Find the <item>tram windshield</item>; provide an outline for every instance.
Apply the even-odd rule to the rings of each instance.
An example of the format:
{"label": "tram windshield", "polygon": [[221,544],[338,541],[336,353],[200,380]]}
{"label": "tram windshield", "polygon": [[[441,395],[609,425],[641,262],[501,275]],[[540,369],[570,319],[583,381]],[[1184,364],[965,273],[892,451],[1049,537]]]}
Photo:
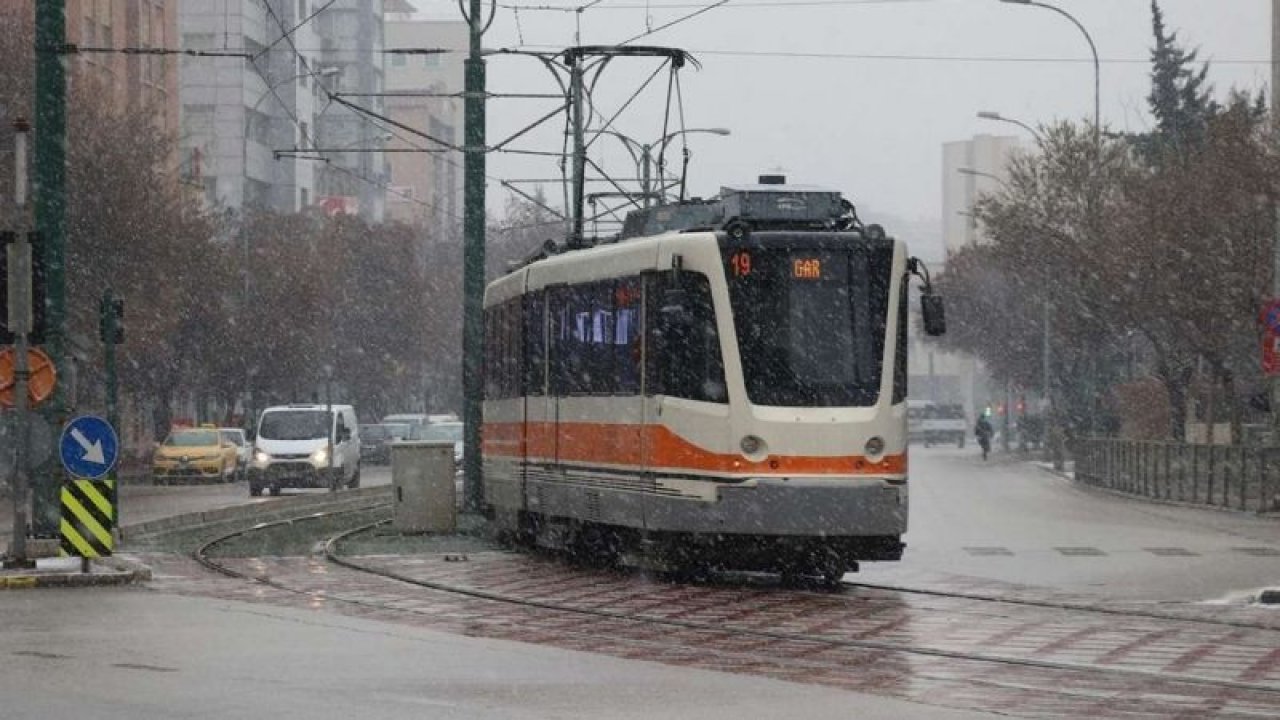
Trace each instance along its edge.
{"label": "tram windshield", "polygon": [[751,402],[758,405],[817,407],[873,405],[877,401],[881,382],[892,259],[892,247],[846,247],[837,248],[725,248],[725,262],[747,393]]}

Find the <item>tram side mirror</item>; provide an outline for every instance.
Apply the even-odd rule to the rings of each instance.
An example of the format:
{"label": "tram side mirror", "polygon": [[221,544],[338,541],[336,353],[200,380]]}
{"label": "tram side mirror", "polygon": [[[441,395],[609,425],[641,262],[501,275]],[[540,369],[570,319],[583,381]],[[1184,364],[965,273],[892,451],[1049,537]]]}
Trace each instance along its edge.
{"label": "tram side mirror", "polygon": [[945,334],[946,330],[945,312],[943,298],[927,290],[921,296],[921,310],[924,329],[926,334],[930,336],[940,336]]}

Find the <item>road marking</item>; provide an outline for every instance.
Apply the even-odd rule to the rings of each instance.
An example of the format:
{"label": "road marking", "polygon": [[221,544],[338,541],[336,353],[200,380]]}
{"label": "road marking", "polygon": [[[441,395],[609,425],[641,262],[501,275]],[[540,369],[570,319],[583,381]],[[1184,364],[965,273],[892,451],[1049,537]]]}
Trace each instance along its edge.
{"label": "road marking", "polygon": [[1056,547],[1053,549],[1063,556],[1076,557],[1088,557],[1105,556],[1108,554],[1098,548],[1090,547]]}
{"label": "road marking", "polygon": [[1174,547],[1149,547],[1143,549],[1154,555],[1164,557],[1196,557],[1200,555],[1184,548]]}
{"label": "road marking", "polygon": [[996,546],[974,546],[962,548],[969,554],[975,556],[1012,556],[1014,553],[1007,548]]}
{"label": "road marking", "polygon": [[1280,551],[1274,548],[1262,546],[1255,546],[1251,547],[1232,547],[1231,551],[1243,554],[1258,557],[1280,557]]}

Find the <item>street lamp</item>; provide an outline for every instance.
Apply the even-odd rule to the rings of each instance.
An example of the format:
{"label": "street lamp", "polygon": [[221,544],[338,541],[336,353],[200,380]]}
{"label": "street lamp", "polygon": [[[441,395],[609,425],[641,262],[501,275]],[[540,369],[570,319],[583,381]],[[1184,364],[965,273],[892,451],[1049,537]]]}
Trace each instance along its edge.
{"label": "street lamp", "polygon": [[1034,0],[999,0],[1003,3],[1039,7],[1056,13],[1064,17],[1074,24],[1084,36],[1092,53],[1094,68],[1094,140],[1095,147],[1100,147],[1100,66],[1095,44],[1087,30],[1076,18],[1066,11],[1056,6]]}
{"label": "street lamp", "polygon": [[[651,195],[651,182],[652,150],[655,145],[659,148],[658,167],[659,182],[663,182],[665,165],[664,155],[666,146],[674,138],[688,134],[709,134],[728,137],[732,131],[726,128],[693,128],[678,130],[668,134],[651,143],[642,144],[619,132],[605,129],[598,132],[616,137],[623,143],[640,171],[644,207],[649,207]],[[659,192],[659,200],[664,199],[664,195]],[[686,167],[688,158],[686,153],[685,161]]]}
{"label": "street lamp", "polygon": [[1006,181],[1002,178],[994,174],[978,170],[968,167],[959,167],[955,169],[957,173],[970,176],[987,178],[995,181],[1001,185],[1007,187]]}
{"label": "street lamp", "polygon": [[1018,126],[1026,130],[1036,139],[1037,143],[1043,145],[1044,139],[1042,135],[1032,126],[1022,121],[1002,115],[1000,113],[992,111],[981,111],[976,114],[978,118],[987,120],[1010,123]]}

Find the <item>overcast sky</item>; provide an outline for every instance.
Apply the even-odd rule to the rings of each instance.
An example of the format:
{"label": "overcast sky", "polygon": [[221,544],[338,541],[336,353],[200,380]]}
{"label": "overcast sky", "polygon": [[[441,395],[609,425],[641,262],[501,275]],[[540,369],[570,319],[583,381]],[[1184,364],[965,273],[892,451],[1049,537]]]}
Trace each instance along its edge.
{"label": "overcast sky", "polygon": [[[762,171],[783,170],[791,181],[827,185],[842,190],[870,215],[894,216],[922,232],[939,228],[942,143],[982,133],[1018,134],[1017,127],[976,119],[979,110],[994,110],[1032,124],[1093,115],[1093,69],[1085,37],[1066,19],[1047,10],[986,0],[735,0],[634,43],[680,47],[693,53],[703,68],[682,73],[686,127],[726,127],[731,137],[691,136],[691,195],[713,195],[721,184],[751,181]],[[500,0],[496,21],[484,39],[487,48],[553,49],[575,44],[576,23],[580,20],[582,45],[620,42],[714,3],[709,0],[606,0],[580,14],[536,9],[571,6],[563,0]],[[1150,0],[1061,0],[1055,4],[1073,14],[1093,36],[1101,61],[1101,113],[1104,124],[1115,130],[1141,130],[1151,125],[1146,103],[1152,30]],[[1210,80],[1223,95],[1229,88],[1266,89],[1269,76],[1270,3],[1265,0],[1162,0],[1167,25],[1211,63]],[[498,57],[488,62],[489,88],[494,91],[554,91],[546,71],[527,59]],[[604,75],[596,100],[609,115],[655,67],[651,60],[621,60]],[[488,107],[491,144],[546,112],[546,102],[495,100]],[[662,92],[645,94],[614,126],[639,141],[661,136]],[[553,161],[495,154],[488,162],[491,177],[555,176]],[[414,0],[427,17],[454,19],[458,13],[455,0]],[[613,172],[629,164],[618,143],[602,142],[595,154]],[[559,124],[519,144],[527,149],[558,149]],[[490,183],[491,202],[507,193]]]}

